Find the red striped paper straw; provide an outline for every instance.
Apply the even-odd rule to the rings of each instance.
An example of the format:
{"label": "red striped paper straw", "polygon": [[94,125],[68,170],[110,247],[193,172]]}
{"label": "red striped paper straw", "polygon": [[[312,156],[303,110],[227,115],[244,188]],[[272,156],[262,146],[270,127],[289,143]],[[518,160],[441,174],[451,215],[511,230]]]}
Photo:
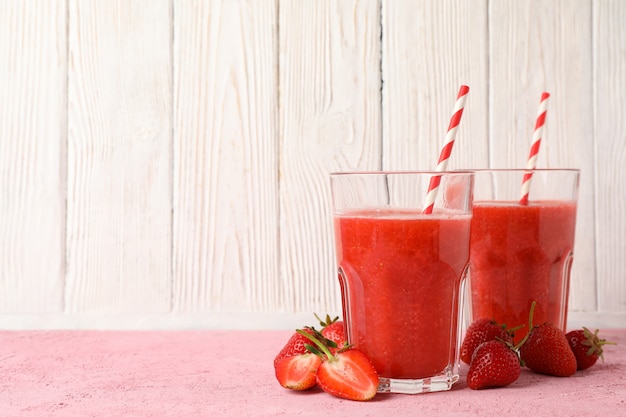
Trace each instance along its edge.
{"label": "red striped paper straw", "polygon": [[[445,139],[444,145],[441,150],[438,163],[435,171],[441,172],[446,170],[458,128],[463,112],[467,95],[469,91],[469,87],[463,84],[459,90]],[[431,177],[426,198],[422,212],[424,214],[431,214],[433,210],[434,205],[441,179],[441,175],[435,175]]]}
{"label": "red striped paper straw", "polygon": [[[532,142],[527,162],[527,170],[534,170],[536,167],[537,158],[541,142],[547,111],[547,102],[550,95],[548,92],[543,92],[538,109],[534,132],[532,138]],[[529,197],[530,181],[532,177],[532,171],[530,171],[525,173],[522,182],[520,204],[523,205],[527,205]]]}

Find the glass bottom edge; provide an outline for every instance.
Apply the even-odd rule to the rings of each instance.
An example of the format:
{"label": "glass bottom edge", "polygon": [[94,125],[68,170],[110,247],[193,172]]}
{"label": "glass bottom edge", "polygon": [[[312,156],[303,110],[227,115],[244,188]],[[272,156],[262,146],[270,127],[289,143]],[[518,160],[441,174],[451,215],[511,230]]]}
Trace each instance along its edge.
{"label": "glass bottom edge", "polygon": [[459,374],[455,375],[441,375],[433,377],[417,379],[401,379],[395,378],[379,377],[378,393],[418,394],[431,392],[446,391],[450,390],[454,384],[459,380]]}

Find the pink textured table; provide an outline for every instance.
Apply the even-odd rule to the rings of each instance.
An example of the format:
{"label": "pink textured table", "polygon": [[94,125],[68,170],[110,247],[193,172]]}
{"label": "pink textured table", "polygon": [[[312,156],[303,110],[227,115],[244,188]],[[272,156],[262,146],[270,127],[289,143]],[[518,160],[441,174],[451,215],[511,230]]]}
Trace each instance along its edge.
{"label": "pink textured table", "polygon": [[335,398],[317,389],[300,393],[282,389],[274,379],[272,360],[292,332],[282,331],[200,331],[158,332],[60,331],[0,331],[0,417],[53,416],[316,416],[460,416],[519,415],[523,406],[533,415],[568,416],[626,416],[626,330],[609,329],[601,331],[602,336],[619,344],[605,348],[605,362],[567,378],[542,376],[524,370],[519,380],[507,388],[478,391],[469,390],[465,383],[466,368],[462,368],[462,378],[452,391],[417,395],[379,394],[372,402],[360,403]]}

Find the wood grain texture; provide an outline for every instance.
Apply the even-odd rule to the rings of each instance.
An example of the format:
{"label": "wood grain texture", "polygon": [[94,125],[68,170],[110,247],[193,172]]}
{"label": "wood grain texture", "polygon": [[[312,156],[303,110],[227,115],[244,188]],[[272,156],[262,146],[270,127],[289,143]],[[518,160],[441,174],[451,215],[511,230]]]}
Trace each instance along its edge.
{"label": "wood grain texture", "polygon": [[596,174],[595,183],[591,185],[595,191],[593,201],[596,212],[595,227],[596,271],[598,298],[597,308],[602,312],[626,311],[626,177],[625,173],[626,159],[626,29],[624,25],[626,21],[626,3],[618,0],[594,2],[593,13],[594,79],[595,129],[593,133]]}
{"label": "wood grain texture", "polygon": [[593,116],[592,83],[591,0],[561,0],[548,3],[536,0],[489,2],[490,110],[490,165],[497,168],[510,167],[525,168],[542,91],[550,92],[545,128],[536,168],[579,168],[581,174],[574,261],[572,271],[570,293],[570,310],[594,311],[597,307],[596,302],[595,260],[594,199]]}
{"label": "wood grain texture", "polygon": [[257,311],[278,308],[283,302],[279,284],[278,255],[278,155],[277,22],[277,4],[275,0],[251,1],[182,1],[175,1],[174,43],[175,59],[174,147],[173,308],[173,312]]}
{"label": "wood grain texture", "polygon": [[67,10],[64,2],[26,2],[18,0],[0,2],[0,119],[0,313],[45,313],[62,311],[64,283],[65,171],[67,40],[65,31]]}
{"label": "wood grain texture", "polygon": [[626,327],[626,185],[623,167],[626,163],[626,3],[619,0],[413,0],[134,0],[113,2],[93,0],[5,0],[0,2],[0,185],[0,328],[287,328],[310,323],[311,312],[338,314],[342,310],[335,266],[328,173],[336,170],[431,169],[435,166],[460,84],[471,87],[449,168],[521,167],[525,165],[541,91],[551,93],[538,167],[574,167],[582,170],[569,319],[594,327]]}
{"label": "wood grain texture", "polygon": [[461,123],[458,130],[448,169],[475,168],[487,168],[488,149],[487,136],[488,106],[488,73],[486,1],[447,0],[434,2],[423,0],[387,0],[382,3],[383,50],[382,55],[383,103],[383,165],[385,169],[411,169],[428,170],[435,169],[444,140],[460,86],[465,83],[470,89]]}
{"label": "wood grain texture", "polygon": [[378,1],[337,0],[321,2],[299,1],[281,1],[279,18],[280,70],[280,195],[281,289],[283,303],[275,308],[291,311],[315,311],[340,310],[340,294],[335,265],[330,198],[329,173],[333,171],[379,169],[381,159],[380,138],[380,7]]}
{"label": "wood grain texture", "polygon": [[171,172],[170,166],[172,97],[171,84],[172,61],[171,52],[171,32],[172,12],[169,0],[136,0],[121,2],[71,0],[69,4],[69,61],[67,261],[66,310],[70,312],[154,312],[169,311],[171,294]]}

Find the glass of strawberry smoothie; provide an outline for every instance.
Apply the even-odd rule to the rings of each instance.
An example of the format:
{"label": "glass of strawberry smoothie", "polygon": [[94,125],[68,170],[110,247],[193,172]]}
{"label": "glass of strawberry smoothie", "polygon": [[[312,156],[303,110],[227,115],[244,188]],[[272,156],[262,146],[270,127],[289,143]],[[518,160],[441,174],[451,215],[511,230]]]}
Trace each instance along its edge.
{"label": "glass of strawberry smoothie", "polygon": [[[448,390],[459,378],[459,351],[463,288],[468,267],[473,178],[472,172],[413,172],[331,173],[336,254],[344,318],[348,342],[365,353],[375,366],[380,378],[379,392],[416,393]],[[425,215],[422,211],[430,180],[435,174],[441,179],[432,213]]]}
{"label": "glass of strawberry smoothie", "polygon": [[[515,341],[521,340],[527,332],[529,310],[532,302],[536,301],[533,322],[537,324],[548,321],[565,331],[567,318],[569,280],[573,257],[579,177],[579,169],[539,169],[530,171],[523,169],[503,169],[499,170],[475,170],[475,181],[473,217],[471,227],[470,260],[471,320],[491,318],[510,327],[524,326],[515,332]],[[521,186],[525,173],[532,173],[527,204],[521,203]]]}

